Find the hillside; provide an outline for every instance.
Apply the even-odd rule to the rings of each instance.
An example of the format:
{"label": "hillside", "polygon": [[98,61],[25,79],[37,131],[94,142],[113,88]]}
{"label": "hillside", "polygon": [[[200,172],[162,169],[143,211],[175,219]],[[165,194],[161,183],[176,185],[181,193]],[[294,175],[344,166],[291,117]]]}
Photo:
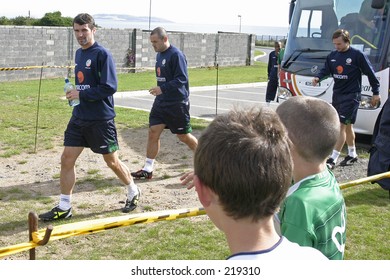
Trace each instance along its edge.
{"label": "hillside", "polygon": [[[93,16],[95,20],[112,20],[119,21],[138,22],[148,22],[150,17],[146,16],[137,16],[122,14],[94,14]],[[167,19],[155,17],[151,17],[151,21],[155,22],[159,22],[172,23],[172,21],[167,20]]]}

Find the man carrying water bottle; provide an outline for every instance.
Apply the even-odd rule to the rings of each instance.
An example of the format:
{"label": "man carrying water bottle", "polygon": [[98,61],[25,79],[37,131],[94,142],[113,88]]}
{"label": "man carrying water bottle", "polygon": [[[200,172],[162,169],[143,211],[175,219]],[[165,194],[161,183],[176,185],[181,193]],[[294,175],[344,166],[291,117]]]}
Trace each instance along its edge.
{"label": "man carrying water bottle", "polygon": [[91,15],[84,13],[76,16],[73,21],[73,28],[75,36],[81,48],[76,51],[75,58],[75,82],[76,88],[66,93],[67,101],[79,99],[79,105],[73,107],[73,113],[65,132],[64,149],[61,158],[60,184],[61,192],[59,204],[47,213],[40,214],[39,218],[44,221],[50,221],[72,217],[71,197],[76,180],[75,162],[86,146],[95,153],[102,154],[107,166],[110,167],[128,189],[127,200],[122,212],[128,213],[137,207],[140,191],[135,184],[128,168],[118,157],[119,147],[114,119],[116,115],[114,108],[114,102],[113,95],[117,89],[116,67],[111,54],[94,40],[96,29],[95,22]]}

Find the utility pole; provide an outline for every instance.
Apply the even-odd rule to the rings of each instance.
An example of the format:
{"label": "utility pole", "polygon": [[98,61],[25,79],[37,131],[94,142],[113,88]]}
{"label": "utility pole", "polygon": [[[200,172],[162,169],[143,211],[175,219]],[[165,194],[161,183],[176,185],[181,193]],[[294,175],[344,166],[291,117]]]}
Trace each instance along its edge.
{"label": "utility pole", "polygon": [[149,11],[149,32],[151,29],[151,12],[152,0],[150,0]]}

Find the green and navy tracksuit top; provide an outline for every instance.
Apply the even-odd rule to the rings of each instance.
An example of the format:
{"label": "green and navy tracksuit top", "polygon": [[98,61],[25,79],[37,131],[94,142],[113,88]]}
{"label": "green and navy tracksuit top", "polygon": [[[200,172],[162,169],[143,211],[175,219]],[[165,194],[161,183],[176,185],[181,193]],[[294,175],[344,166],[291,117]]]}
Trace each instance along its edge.
{"label": "green and navy tracksuit top", "polygon": [[186,59],[184,55],[179,49],[172,45],[168,49],[163,52],[157,53],[156,58],[155,70],[156,72],[157,85],[161,88],[163,94],[156,96],[155,101],[160,102],[174,103],[179,102],[188,102],[189,96],[189,84],[187,68],[187,63]]}
{"label": "green and navy tracksuit top", "polygon": [[320,72],[317,76],[320,80],[328,76],[332,76],[334,80],[333,94],[361,93],[362,89],[362,74],[366,75],[372,88],[373,95],[379,94],[379,82],[375,75],[375,73],[370,62],[365,54],[351,46],[347,51],[341,52],[334,50],[327,56],[324,68]]}
{"label": "green and navy tracksuit top", "polygon": [[115,118],[116,114],[114,110],[114,100],[113,95],[117,89],[117,84],[116,67],[112,56],[110,52],[96,42],[92,46],[87,49],[77,49],[75,56],[75,80],[76,88],[80,93],[80,104],[73,109],[73,116],[86,121],[90,121],[109,120]]}

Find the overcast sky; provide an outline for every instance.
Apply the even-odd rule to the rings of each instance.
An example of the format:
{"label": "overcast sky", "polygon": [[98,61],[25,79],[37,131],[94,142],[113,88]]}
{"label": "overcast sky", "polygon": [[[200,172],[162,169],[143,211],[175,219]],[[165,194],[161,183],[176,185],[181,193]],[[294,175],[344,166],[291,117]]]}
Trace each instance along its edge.
{"label": "overcast sky", "polygon": [[84,12],[91,14],[109,13],[112,14],[124,14],[136,16],[149,16],[150,6],[152,17],[160,17],[178,23],[223,24],[237,24],[241,18],[241,25],[270,26],[288,26],[288,13],[290,0],[240,0],[236,1],[228,0],[113,0],[109,1],[105,0],[68,0],[64,1],[52,0],[12,0],[2,4],[0,11],[0,17],[4,16],[8,18],[13,18],[19,16],[28,16],[30,11],[30,17],[39,18],[43,17],[45,13],[59,11],[65,16],[73,17],[79,13]]}

